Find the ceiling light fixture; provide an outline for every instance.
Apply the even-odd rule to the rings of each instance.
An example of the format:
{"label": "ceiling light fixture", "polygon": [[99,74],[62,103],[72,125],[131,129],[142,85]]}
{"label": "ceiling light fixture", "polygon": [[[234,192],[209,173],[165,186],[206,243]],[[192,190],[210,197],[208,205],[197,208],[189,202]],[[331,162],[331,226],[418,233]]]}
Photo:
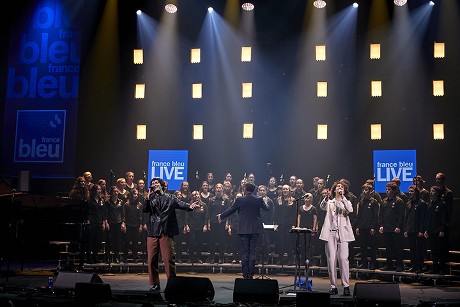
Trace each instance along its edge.
{"label": "ceiling light fixture", "polygon": [[242,5],[242,9],[246,11],[250,11],[254,10],[254,4],[252,3],[246,2],[248,3],[243,3]]}
{"label": "ceiling light fixture", "polygon": [[326,2],[323,0],[315,0],[313,3],[314,7],[319,8],[324,8],[326,6]]}
{"label": "ceiling light fixture", "polygon": [[177,10],[178,10],[176,5],[172,4],[166,4],[165,8],[166,12],[170,13],[172,14],[177,12]]}
{"label": "ceiling light fixture", "polygon": [[394,4],[398,6],[404,6],[407,2],[407,0],[394,0]]}

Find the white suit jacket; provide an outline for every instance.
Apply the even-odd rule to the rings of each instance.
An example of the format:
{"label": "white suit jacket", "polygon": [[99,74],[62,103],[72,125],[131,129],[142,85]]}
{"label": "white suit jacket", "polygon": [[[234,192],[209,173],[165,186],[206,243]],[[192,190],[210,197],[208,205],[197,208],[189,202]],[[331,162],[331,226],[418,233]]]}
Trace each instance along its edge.
{"label": "white suit jacket", "polygon": [[353,231],[350,220],[348,214],[343,214],[344,209],[349,213],[353,212],[353,208],[351,202],[344,197],[343,200],[336,200],[335,198],[326,202],[321,203],[320,208],[326,211],[326,216],[321,231],[320,235],[320,239],[324,241],[328,241],[329,239],[333,215],[337,215],[338,221],[338,230],[340,241],[344,242],[348,242],[355,241]]}

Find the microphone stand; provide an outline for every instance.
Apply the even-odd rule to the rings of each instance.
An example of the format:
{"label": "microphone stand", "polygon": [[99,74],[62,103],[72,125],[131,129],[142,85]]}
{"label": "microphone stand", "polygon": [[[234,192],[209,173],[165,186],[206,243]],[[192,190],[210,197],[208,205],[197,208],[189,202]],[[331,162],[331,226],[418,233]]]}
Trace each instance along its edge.
{"label": "microphone stand", "polygon": [[418,256],[419,249],[418,251],[419,245],[419,238],[418,233],[419,235],[418,226],[417,206],[418,205],[414,205],[414,212],[415,236],[415,253],[412,254],[416,255],[414,257],[415,264],[414,265],[416,272],[416,282],[411,284],[414,285],[422,285],[420,282],[419,271],[419,267],[423,266],[421,265],[423,264],[419,264]]}
{"label": "microphone stand", "polygon": [[[294,288],[293,292],[296,293],[296,289],[297,283],[298,281],[299,287],[300,290],[300,232],[297,232],[296,235],[296,244],[295,242],[296,247],[295,254],[296,252],[295,259],[295,265],[294,284]],[[296,213],[294,223],[295,227],[299,227],[298,223],[299,209],[299,201],[304,198],[305,194],[304,195],[294,200],[296,204]],[[308,282],[307,279],[306,282]]]}

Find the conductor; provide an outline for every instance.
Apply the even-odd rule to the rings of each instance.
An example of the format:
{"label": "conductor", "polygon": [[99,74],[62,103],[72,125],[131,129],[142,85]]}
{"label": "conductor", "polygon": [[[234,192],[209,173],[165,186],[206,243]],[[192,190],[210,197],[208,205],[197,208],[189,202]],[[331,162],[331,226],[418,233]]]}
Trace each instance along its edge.
{"label": "conductor", "polygon": [[238,234],[241,241],[241,261],[243,274],[243,278],[248,279],[253,279],[255,268],[257,246],[259,239],[259,235],[263,230],[263,225],[260,210],[261,209],[268,211],[270,206],[266,204],[261,197],[253,195],[256,186],[252,183],[246,183],[244,187],[244,196],[237,198],[236,199],[232,206],[220,214],[216,215],[219,223],[224,219],[236,212],[238,212],[239,220]]}

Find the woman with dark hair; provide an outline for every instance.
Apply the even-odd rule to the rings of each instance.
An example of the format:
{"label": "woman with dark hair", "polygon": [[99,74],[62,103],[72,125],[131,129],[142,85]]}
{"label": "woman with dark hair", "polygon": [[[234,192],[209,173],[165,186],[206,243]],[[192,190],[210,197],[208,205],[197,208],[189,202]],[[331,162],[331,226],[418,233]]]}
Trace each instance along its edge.
{"label": "woman with dark hair", "polygon": [[320,206],[321,209],[326,211],[326,215],[319,239],[326,241],[325,247],[326,251],[328,271],[331,285],[329,292],[332,295],[338,294],[336,279],[337,279],[337,262],[339,263],[340,275],[342,282],[344,296],[350,296],[349,281],[349,242],[353,242],[355,239],[349,216],[353,211],[353,207],[350,201],[345,197],[346,185],[342,180],[334,183],[331,189],[331,193],[335,197],[327,201],[323,201]]}
{"label": "woman with dark hair", "polygon": [[73,186],[69,194],[69,197],[73,199],[80,200],[87,200],[89,197],[89,192],[86,185],[85,180],[83,176],[78,176],[80,177],[77,177]]}
{"label": "woman with dark hair", "polygon": [[116,186],[112,186],[109,193],[110,197],[105,203],[106,208],[107,212],[107,228],[108,234],[107,239],[108,239],[106,251],[107,260],[110,262],[110,253],[112,252],[114,257],[114,261],[118,263],[120,262],[119,256],[121,244],[121,238],[122,232],[125,227],[123,212],[123,201],[118,198],[119,194],[119,191]]}
{"label": "woman with dark hair", "polygon": [[124,260],[127,262],[129,250],[131,250],[133,262],[137,262],[138,258],[139,246],[138,244],[141,239],[142,229],[142,207],[141,198],[139,197],[139,193],[137,189],[133,189],[130,194],[127,202],[123,205],[125,219],[124,219],[126,227],[125,228],[125,236],[123,244],[124,250]]}
{"label": "woman with dark hair", "polygon": [[[182,256],[183,252],[185,252],[188,247],[187,242],[188,241],[187,237],[187,233],[185,229],[185,220],[186,212],[183,210],[177,209],[176,212],[180,233],[180,234],[176,239],[176,262],[181,263],[182,261]],[[190,202],[192,199],[188,181],[181,182],[180,189],[174,192],[177,198],[185,202]],[[189,261],[191,260],[189,254]]]}
{"label": "woman with dark hair", "polygon": [[203,263],[200,257],[203,246],[204,240],[204,234],[207,230],[207,222],[206,220],[208,208],[206,204],[201,200],[199,191],[193,191],[191,194],[192,200],[198,202],[195,210],[186,213],[185,218],[185,225],[184,229],[188,235],[187,236],[187,245],[189,248],[189,256],[192,263]]}
{"label": "woman with dark hair", "polygon": [[91,186],[90,194],[90,198],[88,202],[88,216],[89,238],[89,246],[88,250],[87,259],[89,263],[96,263],[100,262],[98,255],[99,251],[101,250],[103,230],[107,227],[107,216],[102,195],[102,190],[101,185],[95,184]]}
{"label": "woman with dark hair", "polygon": [[108,199],[109,198],[109,194],[107,190],[107,184],[105,179],[99,179],[97,183],[101,188],[101,196],[104,200],[104,201]]}

